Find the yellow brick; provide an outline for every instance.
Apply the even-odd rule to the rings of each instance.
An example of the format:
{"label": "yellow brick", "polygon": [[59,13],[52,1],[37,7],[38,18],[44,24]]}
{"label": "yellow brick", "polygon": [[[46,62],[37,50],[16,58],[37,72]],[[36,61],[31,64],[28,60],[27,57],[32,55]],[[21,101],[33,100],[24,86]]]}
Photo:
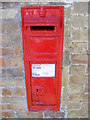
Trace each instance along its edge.
{"label": "yellow brick", "polygon": [[78,15],[80,16],[74,15],[72,15],[72,18],[71,23],[73,27],[82,28],[86,27],[87,25],[88,27],[88,16],[82,16]]}
{"label": "yellow brick", "polygon": [[2,119],[2,112],[0,110],[0,119]]}
{"label": "yellow brick", "polygon": [[2,104],[2,110],[13,110],[13,104]]}
{"label": "yellow brick", "polygon": [[0,102],[0,113],[2,110],[2,104]]}
{"label": "yellow brick", "polygon": [[77,85],[82,84],[87,84],[88,82],[88,76],[87,76],[81,75],[83,76],[70,76],[69,84],[76,85],[74,84],[79,84]]}
{"label": "yellow brick", "polygon": [[87,49],[88,45],[87,43],[73,42],[71,48],[71,53],[77,53],[75,54],[82,53],[87,53]]}
{"label": "yellow brick", "polygon": [[68,96],[67,100],[69,101],[67,102],[82,102],[82,95],[80,94],[70,94],[70,93],[66,96]]}
{"label": "yellow brick", "polygon": [[25,80],[23,79],[15,79],[17,80],[13,79],[12,80],[6,79],[8,80],[3,80],[3,85],[4,87],[17,86],[25,86]]}
{"label": "yellow brick", "polygon": [[0,103],[2,103],[2,97],[0,97]]}
{"label": "yellow brick", "polygon": [[[83,14],[88,14],[88,2],[86,2],[88,0],[84,0],[85,2],[74,2],[73,6],[74,4],[73,9],[73,13],[76,14],[80,13]],[[77,0],[79,1],[81,0]]]}
{"label": "yellow brick", "polygon": [[[89,76],[90,74],[90,68],[88,64],[86,68],[86,72]],[[89,60],[89,59],[88,58],[88,60]],[[89,61],[88,62],[89,64]]]}
{"label": "yellow brick", "polygon": [[23,112],[27,111],[27,107],[26,103],[22,103],[22,101],[19,105],[18,103],[13,104],[13,110],[21,112],[21,111],[25,111]]}
{"label": "yellow brick", "polygon": [[25,96],[25,89],[23,88],[3,88],[2,91],[2,95],[5,96]]}
{"label": "yellow brick", "polygon": [[45,111],[45,117],[48,118],[48,117],[55,118],[64,118],[64,114],[65,116],[64,112],[56,111],[58,112],[52,111]]}
{"label": "yellow brick", "polygon": [[72,93],[70,94],[75,93],[83,93],[84,91],[84,86],[82,85],[70,85],[68,88],[68,93]]}
{"label": "yellow brick", "polygon": [[89,89],[90,91],[90,87],[87,83],[85,87],[84,93],[88,93]]}
{"label": "yellow brick", "polygon": [[42,112],[19,112],[21,111],[17,112],[17,117],[20,118],[42,118],[43,116]]}
{"label": "yellow brick", "polygon": [[3,47],[2,50],[2,55],[5,56],[21,56],[21,46],[17,45],[19,46],[17,46],[11,47],[13,46],[9,47]]}
{"label": "yellow brick", "polygon": [[13,93],[17,96],[25,96],[25,89],[23,88],[17,88],[13,90]]}
{"label": "yellow brick", "polygon": [[81,103],[79,102],[68,102],[67,105],[67,110],[71,110],[74,109],[72,110],[78,109],[76,110],[80,109],[81,105]]}
{"label": "yellow brick", "polygon": [[0,65],[1,67],[5,66],[5,59],[4,58],[0,58]]}
{"label": "yellow brick", "polygon": [[22,67],[18,67],[16,68],[12,69],[14,68],[3,69],[2,72],[2,77],[4,78],[8,77],[6,78],[14,79],[16,77],[23,77],[24,76],[23,72],[23,68]]}
{"label": "yellow brick", "polygon": [[11,20],[3,22],[2,23],[2,30],[3,34],[7,35],[11,35],[20,33],[21,32],[20,23],[17,19],[17,21]]}
{"label": "yellow brick", "polygon": [[15,9],[19,7],[20,3],[19,2],[15,3],[17,2],[3,2],[2,4],[2,8],[5,9]]}
{"label": "yellow brick", "polygon": [[68,112],[68,118],[84,118],[82,117],[87,118],[88,116],[88,111],[84,110],[72,110]]}
{"label": "yellow brick", "polygon": [[70,68],[70,75],[84,75],[85,73],[85,66],[83,65],[72,65]]}
{"label": "yellow brick", "polygon": [[14,118],[14,112],[2,112],[2,117],[5,118]]}
{"label": "yellow brick", "polygon": [[73,39],[72,37],[73,40],[82,41],[88,41],[88,29],[73,29],[72,31]]}
{"label": "yellow brick", "polygon": [[83,102],[85,103],[82,103],[81,109],[84,110],[88,110],[88,104],[89,106],[88,102]]}
{"label": "yellow brick", "polygon": [[9,97],[5,96],[6,97],[2,97],[2,103],[15,103],[16,105],[16,103],[20,104],[22,100],[22,103],[25,103],[26,101],[26,97],[21,97],[19,96],[15,97],[17,96],[13,97]]}
{"label": "yellow brick", "polygon": [[88,94],[70,94],[70,93],[66,96],[68,96],[68,100],[67,98],[68,102],[88,102]]}
{"label": "yellow brick", "polygon": [[12,44],[14,46],[16,44],[18,44],[18,46],[21,42],[21,38],[20,34],[15,35],[11,36],[9,34],[7,35],[0,36],[0,44],[4,45],[8,45]]}
{"label": "yellow brick", "polygon": [[82,55],[78,54],[73,54],[71,57],[72,64],[88,64],[88,55],[80,54]]}
{"label": "yellow brick", "polygon": [[0,56],[2,56],[2,47],[0,47]]}
{"label": "yellow brick", "polygon": [[10,58],[6,60],[8,61],[7,62],[8,66],[22,66],[22,61],[23,63],[22,58]]}
{"label": "yellow brick", "polygon": [[12,90],[3,88],[2,91],[2,95],[4,96],[11,95],[11,91]]}
{"label": "yellow brick", "polygon": [[0,10],[0,15],[2,13],[1,19],[11,19],[15,18],[18,12],[18,10],[16,9],[4,9]]}
{"label": "yellow brick", "polygon": [[4,86],[3,85],[3,83],[1,79],[0,81],[0,87]]}
{"label": "yellow brick", "polygon": [[22,111],[27,111],[27,108],[26,103],[20,102],[22,103],[17,103],[13,104],[15,103],[10,104],[6,103],[7,104],[2,104],[2,110],[9,110]]}

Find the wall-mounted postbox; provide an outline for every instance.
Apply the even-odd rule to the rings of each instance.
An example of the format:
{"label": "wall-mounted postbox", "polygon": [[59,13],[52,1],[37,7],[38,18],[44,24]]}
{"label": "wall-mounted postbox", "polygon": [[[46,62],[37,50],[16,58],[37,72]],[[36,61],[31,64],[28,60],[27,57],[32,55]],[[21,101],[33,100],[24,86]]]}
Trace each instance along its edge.
{"label": "wall-mounted postbox", "polygon": [[27,97],[28,109],[31,110],[59,110],[60,108],[61,85],[61,73],[62,61],[63,41],[63,36],[64,16],[64,7],[62,6],[36,6],[38,7],[32,6],[34,7],[23,7],[21,8],[22,24],[22,28],[23,48],[24,57],[25,73],[26,83]]}

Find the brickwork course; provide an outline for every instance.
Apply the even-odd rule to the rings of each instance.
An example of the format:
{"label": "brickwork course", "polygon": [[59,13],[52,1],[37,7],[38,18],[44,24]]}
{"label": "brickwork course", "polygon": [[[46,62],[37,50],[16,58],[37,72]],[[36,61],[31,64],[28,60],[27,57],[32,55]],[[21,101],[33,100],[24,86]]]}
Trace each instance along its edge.
{"label": "brickwork course", "polygon": [[[89,54],[88,47],[88,0],[34,0],[21,0],[18,3],[18,0],[2,0],[2,2],[0,5],[0,59],[0,117],[5,118],[88,118],[88,74],[90,74],[90,72],[88,69],[88,52]],[[21,6],[27,6],[27,5],[31,6],[32,5],[55,5],[55,6],[59,5],[59,6],[63,5],[64,7],[64,32],[63,53],[62,75],[61,97],[60,107],[60,111],[55,112],[55,111],[37,111],[31,112],[33,111],[28,111],[27,105],[26,90],[25,80],[24,65],[23,58],[22,39],[22,35],[21,14]]]}

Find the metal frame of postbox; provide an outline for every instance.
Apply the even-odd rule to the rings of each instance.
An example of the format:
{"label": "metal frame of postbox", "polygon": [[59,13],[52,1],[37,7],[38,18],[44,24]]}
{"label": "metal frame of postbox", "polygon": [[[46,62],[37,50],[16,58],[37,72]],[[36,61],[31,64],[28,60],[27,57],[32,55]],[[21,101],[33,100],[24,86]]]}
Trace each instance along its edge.
{"label": "metal frame of postbox", "polygon": [[[60,108],[60,103],[61,89],[61,85],[62,67],[62,63],[63,45],[63,41],[64,23],[64,7],[62,6],[28,6],[24,7],[21,7],[22,26],[22,30],[23,48],[24,62],[25,72],[26,86],[27,98],[28,110],[59,110]],[[50,84],[53,84],[51,83],[49,83],[49,79],[55,80],[55,89],[52,91],[54,92],[55,90],[56,100],[56,101],[54,105],[50,105],[47,103],[52,101],[52,98],[47,97],[49,98],[45,102],[49,105],[44,104],[40,105],[34,104],[32,101],[32,68],[32,64],[55,64],[55,78],[43,78],[46,79],[48,84],[47,87],[50,87]],[[55,26],[55,30],[53,32],[53,27],[49,28],[51,29],[50,32],[48,28],[43,27],[45,28],[43,29],[48,29],[47,31],[37,31],[37,30],[33,32],[33,30],[31,30],[30,31],[30,26],[42,26]],[[41,49],[39,45],[41,45],[36,43],[37,39],[42,39],[43,43],[44,44],[46,45],[44,49],[42,44]],[[39,78],[37,78],[37,83],[38,82],[40,81],[38,79],[44,79]],[[48,51],[48,47],[51,45],[52,46]],[[43,53],[42,53],[41,50],[47,51]],[[44,41],[47,37],[47,41],[45,43]],[[38,47],[37,51],[35,53],[36,47]],[[52,51],[56,51],[57,52],[52,52]],[[39,14],[39,18],[38,16],[37,14]],[[36,28],[38,27],[34,28],[34,29],[38,29]],[[55,45],[56,43],[56,47],[54,47]],[[51,41],[49,40],[50,38],[51,40]],[[28,42],[29,40],[30,42],[30,43]],[[51,42],[52,40],[53,42],[53,43]],[[43,97],[40,98],[43,99]],[[51,14],[50,12],[51,9]],[[52,16],[53,13],[53,18]],[[32,29],[33,29],[33,27],[31,28]],[[51,89],[53,88],[48,88]],[[40,29],[42,29],[41,27]],[[49,35],[49,39],[48,37]]]}

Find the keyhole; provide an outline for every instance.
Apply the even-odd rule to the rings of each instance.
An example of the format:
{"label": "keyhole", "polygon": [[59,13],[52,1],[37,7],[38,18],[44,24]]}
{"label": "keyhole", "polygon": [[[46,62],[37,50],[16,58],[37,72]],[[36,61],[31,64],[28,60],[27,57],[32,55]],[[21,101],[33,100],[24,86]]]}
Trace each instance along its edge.
{"label": "keyhole", "polygon": [[37,91],[38,93],[38,88]]}

